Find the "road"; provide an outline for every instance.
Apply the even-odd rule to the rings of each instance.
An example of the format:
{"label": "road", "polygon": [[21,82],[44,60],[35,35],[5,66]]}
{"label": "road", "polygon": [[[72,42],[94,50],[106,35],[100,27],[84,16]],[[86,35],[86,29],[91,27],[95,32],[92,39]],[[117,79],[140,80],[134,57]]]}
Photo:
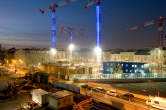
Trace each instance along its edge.
{"label": "road", "polygon": [[123,89],[130,91],[134,93],[146,95],[149,95],[154,96],[159,95],[161,97],[166,97],[165,90],[166,92],[166,82],[146,82],[144,83],[123,83],[105,84],[106,85],[112,87]]}
{"label": "road", "polygon": [[15,96],[14,96],[11,98],[4,100],[0,100],[0,110],[16,110],[17,107],[19,107],[24,104],[30,100],[30,95],[26,94],[23,95],[23,94]]}
{"label": "road", "polygon": [[101,102],[111,105],[118,108],[118,109],[133,110],[138,110],[136,109],[143,110],[159,110],[155,108],[150,108],[150,107],[146,105],[146,100],[145,100],[138,98],[134,98],[134,101],[130,101],[117,97],[108,95],[104,92],[101,92],[92,90],[84,89],[84,91],[82,90],[80,91],[85,93],[82,94],[90,96],[94,99]]}

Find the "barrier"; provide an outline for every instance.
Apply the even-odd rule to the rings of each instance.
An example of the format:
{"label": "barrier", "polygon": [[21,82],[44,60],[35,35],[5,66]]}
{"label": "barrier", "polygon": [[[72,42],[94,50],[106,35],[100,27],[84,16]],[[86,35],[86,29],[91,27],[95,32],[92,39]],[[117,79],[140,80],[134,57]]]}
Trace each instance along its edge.
{"label": "barrier", "polygon": [[166,79],[166,74],[162,73],[164,74],[152,73],[128,73],[130,74],[126,73],[122,73],[124,74],[78,74],[70,75],[70,78],[68,79],[73,80],[89,80],[96,79],[94,80],[101,79],[154,79],[152,78],[157,79]]}

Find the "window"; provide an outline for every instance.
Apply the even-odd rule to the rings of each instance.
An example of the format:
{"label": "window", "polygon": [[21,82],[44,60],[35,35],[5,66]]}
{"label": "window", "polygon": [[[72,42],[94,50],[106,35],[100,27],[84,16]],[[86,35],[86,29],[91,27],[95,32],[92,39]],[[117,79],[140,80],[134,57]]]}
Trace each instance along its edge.
{"label": "window", "polygon": [[144,68],[144,65],[141,65],[141,68]]}
{"label": "window", "polygon": [[128,67],[128,64],[126,64],[126,67]]}
{"label": "window", "polygon": [[134,65],[131,66],[134,67]]}
{"label": "window", "polygon": [[138,65],[135,65],[135,69],[137,66]]}
{"label": "window", "polygon": [[128,72],[128,69],[126,69],[126,72]]}

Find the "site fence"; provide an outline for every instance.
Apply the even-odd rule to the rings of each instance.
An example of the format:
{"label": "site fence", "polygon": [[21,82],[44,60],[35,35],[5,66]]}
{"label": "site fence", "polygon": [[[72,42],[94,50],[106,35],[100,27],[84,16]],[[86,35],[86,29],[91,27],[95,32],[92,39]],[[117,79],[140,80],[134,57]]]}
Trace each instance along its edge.
{"label": "site fence", "polygon": [[76,80],[74,79],[83,80],[100,79],[146,79],[161,78],[166,78],[166,73],[164,74],[163,72],[162,74],[156,73],[138,73],[140,74],[133,73],[127,74],[129,73],[125,73],[121,74],[78,74],[70,75],[70,80]]}

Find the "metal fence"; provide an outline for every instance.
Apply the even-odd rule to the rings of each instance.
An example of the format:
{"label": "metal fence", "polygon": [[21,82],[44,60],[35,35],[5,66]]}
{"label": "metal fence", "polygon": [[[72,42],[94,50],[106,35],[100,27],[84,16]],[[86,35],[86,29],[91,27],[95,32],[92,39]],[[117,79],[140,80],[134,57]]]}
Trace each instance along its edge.
{"label": "metal fence", "polygon": [[154,73],[140,73],[138,74],[134,73],[126,74],[128,73],[124,73],[122,74],[80,74],[70,75],[70,80],[78,79],[79,80],[84,80],[99,79],[146,79],[161,78],[166,78],[166,72],[165,74],[163,73],[164,74]]}

